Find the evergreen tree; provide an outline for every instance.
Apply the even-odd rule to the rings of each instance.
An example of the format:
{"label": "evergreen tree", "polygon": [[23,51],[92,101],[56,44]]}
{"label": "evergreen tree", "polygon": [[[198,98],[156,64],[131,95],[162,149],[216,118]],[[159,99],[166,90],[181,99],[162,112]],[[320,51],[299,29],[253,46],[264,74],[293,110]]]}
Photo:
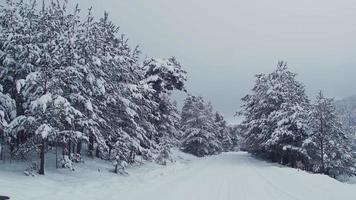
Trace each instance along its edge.
{"label": "evergreen tree", "polygon": [[229,125],[228,128],[229,133],[231,137],[232,143],[232,149],[230,150],[236,150],[237,148],[241,149],[242,147],[242,149],[245,147],[241,146],[242,137],[241,136],[242,132],[241,129],[241,125],[239,124],[237,125]]}
{"label": "evergreen tree", "polygon": [[333,104],[333,99],[327,98],[320,92],[319,92],[313,105],[311,116],[311,124],[312,132],[309,138],[305,141],[305,145],[311,158],[311,162],[313,167],[313,171],[330,175],[334,177],[341,174],[350,174],[354,173],[354,159],[353,161],[350,142],[342,128],[341,123],[338,121]]}
{"label": "evergreen tree", "polygon": [[147,86],[145,92],[146,98],[151,102],[153,102],[151,110],[152,116],[148,119],[154,125],[157,132],[156,140],[159,144],[159,155],[157,159],[160,164],[165,164],[167,160],[172,160],[170,157],[170,150],[172,146],[178,146],[179,141],[182,133],[179,126],[180,120],[180,115],[176,103],[171,101],[170,96],[173,91],[185,91],[186,72],[182,68],[179,62],[174,57],[167,59],[148,59],[144,61],[143,66],[144,77],[143,84]]}
{"label": "evergreen tree", "polygon": [[214,124],[215,123],[218,129],[218,135],[219,139],[222,143],[222,147],[224,151],[229,151],[233,150],[234,145],[233,143],[234,137],[232,133],[233,132],[230,132],[226,122],[223,116],[217,112],[215,114]]}
{"label": "evergreen tree", "polygon": [[170,96],[173,91],[185,91],[186,72],[182,68],[179,62],[173,57],[168,59],[149,59],[144,62],[143,66],[144,74],[144,78],[143,83],[149,87],[146,91],[146,98],[147,98],[154,103],[153,108],[154,116],[152,120],[156,127],[158,132],[160,133],[159,137],[169,138],[175,140],[170,142],[172,144],[176,144],[179,139],[180,135],[179,126],[180,116],[176,104],[170,100]]}
{"label": "evergreen tree", "polygon": [[220,153],[223,150],[221,141],[219,139],[219,135],[216,124],[214,122],[214,116],[211,104],[204,101],[202,97],[188,96],[185,101],[182,111],[181,127],[184,132],[181,149],[186,152],[199,156],[211,155]]}
{"label": "evergreen tree", "polygon": [[4,152],[6,143],[7,140],[8,142],[8,137],[5,133],[5,129],[7,128],[9,124],[16,116],[16,102],[11,98],[9,94],[3,94],[3,89],[1,84],[0,86],[0,160],[2,160],[4,156]]}
{"label": "evergreen tree", "polygon": [[20,121],[28,126],[26,130],[26,139],[21,141],[22,145],[18,146],[17,153],[29,152],[31,148],[40,151],[40,174],[44,174],[44,160],[48,142],[58,142],[58,137],[64,145],[73,140],[83,136],[75,128],[77,122],[83,115],[71,105],[67,98],[68,91],[66,87],[71,85],[65,79],[67,76],[69,67],[66,63],[66,55],[63,50],[65,47],[62,40],[63,33],[66,31],[66,27],[71,27],[64,24],[66,8],[57,3],[52,2],[48,7],[44,7],[38,15],[37,33],[33,33],[36,37],[34,41],[39,53],[35,64],[33,64],[33,68],[24,79],[18,80],[21,84],[16,88],[24,101],[23,105],[24,113],[17,116],[18,120],[14,120],[12,125],[8,127],[8,132],[12,134],[14,138],[20,138],[19,134],[24,132],[17,132],[17,123]]}
{"label": "evergreen tree", "polygon": [[9,94],[4,94],[2,85],[0,85],[0,131],[3,135],[4,129],[4,128],[8,126],[8,125],[16,116],[16,106],[15,101],[11,98]]}
{"label": "evergreen tree", "polygon": [[246,96],[242,99],[243,103],[241,114],[245,119],[242,124],[246,145],[249,151],[269,157],[271,160],[280,162],[284,164],[296,165],[296,161],[305,161],[306,157],[306,153],[302,146],[302,144],[308,133],[308,122],[307,124],[309,105],[309,101],[305,93],[304,86],[295,79],[296,75],[288,70],[286,63],[279,62],[276,70],[269,74],[262,74],[256,75],[257,80],[251,94]]}

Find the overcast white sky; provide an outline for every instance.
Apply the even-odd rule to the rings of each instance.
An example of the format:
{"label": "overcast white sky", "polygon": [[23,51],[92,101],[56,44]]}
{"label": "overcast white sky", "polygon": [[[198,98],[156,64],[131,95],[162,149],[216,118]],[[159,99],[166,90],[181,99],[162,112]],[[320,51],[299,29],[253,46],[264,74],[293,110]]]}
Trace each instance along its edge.
{"label": "overcast white sky", "polygon": [[127,35],[133,45],[140,44],[143,56],[162,57],[176,56],[189,73],[188,89],[193,94],[201,95],[212,102],[216,110],[221,111],[230,122],[236,121],[232,116],[239,108],[240,100],[252,87],[254,80],[253,74],[272,71],[278,60],[287,60],[291,69],[299,74],[298,79],[305,83],[308,94],[314,97],[316,92],[321,88],[329,96],[340,98],[351,95],[356,93],[356,0],[219,0],[68,0],[73,3],[78,2],[83,10],[93,4],[96,16],[101,16],[105,9],[109,12],[112,20],[121,26],[121,31]]}

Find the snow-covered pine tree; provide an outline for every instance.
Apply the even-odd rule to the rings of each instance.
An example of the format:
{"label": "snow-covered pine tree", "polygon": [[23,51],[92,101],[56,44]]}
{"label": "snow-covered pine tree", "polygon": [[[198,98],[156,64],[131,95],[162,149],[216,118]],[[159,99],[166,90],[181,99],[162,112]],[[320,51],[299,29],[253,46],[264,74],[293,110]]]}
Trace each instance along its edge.
{"label": "snow-covered pine tree", "polygon": [[0,85],[0,159],[1,161],[4,157],[4,153],[6,142],[7,141],[9,140],[7,135],[5,135],[5,130],[8,126],[8,125],[16,116],[16,102],[11,98],[9,94],[3,94],[3,89],[1,83]]}
{"label": "snow-covered pine tree", "polygon": [[239,124],[237,125],[230,125],[228,126],[228,130],[230,134],[232,142],[232,150],[236,150],[237,148],[242,149],[240,148],[245,148],[241,146],[241,140],[242,142],[241,135],[241,125]]}
{"label": "snow-covered pine tree", "polygon": [[148,86],[144,92],[146,97],[149,101],[153,102],[151,111],[152,114],[149,120],[153,123],[158,133],[156,140],[159,144],[159,155],[157,159],[159,163],[165,164],[166,160],[170,160],[170,150],[172,146],[178,146],[179,140],[181,136],[181,131],[179,127],[180,117],[176,103],[172,102],[170,96],[173,91],[185,91],[186,72],[182,68],[179,62],[174,57],[167,59],[149,59],[144,61],[143,65],[144,77],[143,84]]}
{"label": "snow-covered pine tree", "polygon": [[[92,73],[92,68],[89,63],[92,58],[88,51],[93,50],[95,54],[95,49],[92,48],[88,50],[87,46],[92,45],[92,41],[90,39],[91,35],[88,34],[86,24],[80,23],[78,4],[72,13],[68,13],[64,4],[60,8],[57,4],[57,8],[62,9],[58,16],[61,16],[61,22],[58,37],[56,42],[60,55],[61,53],[59,68],[55,71],[61,90],[61,95],[76,109],[82,114],[80,118],[77,118],[73,131],[80,131],[83,135],[91,141],[95,138],[96,145],[98,149],[105,149],[106,145],[99,127],[100,121],[103,119],[97,116],[99,112],[95,103],[99,101],[99,98],[103,99],[103,94],[99,92],[97,87],[93,87],[92,83],[102,79],[105,74],[97,75],[99,76],[93,78]],[[66,141],[58,141],[63,145],[64,151],[70,159],[74,159],[74,161],[80,160],[83,139],[75,137],[74,139],[66,138]],[[89,12],[88,18],[91,18]],[[96,94],[101,94],[100,97]]]}
{"label": "snow-covered pine tree", "polygon": [[[66,24],[65,8],[58,3],[53,2],[47,7],[43,6],[42,10],[35,13],[36,3],[27,4],[20,0],[16,5],[19,12],[16,16],[19,17],[18,22],[27,25],[17,34],[25,38],[18,37],[14,37],[13,41],[4,40],[2,44],[4,57],[3,65],[2,82],[6,84],[11,92],[15,87],[16,91],[12,93],[15,97],[18,109],[17,116],[9,125],[5,131],[10,135],[11,151],[23,155],[32,150],[37,150],[40,146],[41,158],[41,166],[40,173],[44,174],[44,155],[47,144],[51,140],[55,140],[59,137],[63,139],[74,138],[78,138],[78,134],[74,127],[76,122],[82,114],[74,108],[66,98],[68,84],[64,79],[67,67],[65,63],[66,54],[64,54],[62,37],[67,29],[71,27]],[[11,31],[16,30],[15,22],[15,27],[3,26],[5,33],[10,33],[9,39],[11,37]],[[18,49],[19,56],[14,55],[12,49]],[[8,8],[4,8],[11,10],[11,2],[8,0]],[[14,146],[14,141],[18,142],[15,150]],[[1,18],[5,20],[6,16]],[[12,44],[18,44],[16,47]]]}
{"label": "snow-covered pine tree", "polygon": [[214,122],[214,116],[211,104],[204,101],[202,97],[198,97],[189,95],[186,99],[182,110],[181,121],[181,126],[184,133],[182,141],[181,149],[185,152],[193,154],[197,156],[203,156],[217,154],[223,151],[221,140],[219,140],[217,128],[216,124]]}
{"label": "snow-covered pine tree", "polygon": [[229,126],[228,128],[227,123],[224,118],[220,113],[216,112],[215,115],[214,123],[215,123],[218,129],[218,135],[220,142],[221,140],[223,150],[225,151],[229,151],[233,150],[234,146],[233,142],[234,138],[233,137],[232,132],[229,131]]}
{"label": "snow-covered pine tree", "polygon": [[[102,130],[105,140],[110,148],[115,148],[116,153],[130,145],[131,150],[127,155],[119,157],[131,160],[124,160],[129,163],[134,162],[134,155],[143,155],[149,157],[150,149],[153,145],[151,139],[147,133],[145,128],[150,126],[146,123],[142,113],[145,108],[140,106],[142,97],[138,84],[140,79],[138,64],[138,57],[139,53],[138,49],[131,49],[128,44],[124,36],[118,37],[119,28],[110,21],[107,12],[95,25],[97,28],[97,51],[96,62],[97,72],[106,74],[96,83],[105,96],[101,104],[99,104],[99,108],[104,115],[106,121]],[[120,147],[120,141],[126,137],[130,137],[127,141],[132,144],[126,144]],[[117,155],[111,155],[115,158]]]}
{"label": "snow-covered pine tree", "polygon": [[[33,1],[21,1],[7,0],[5,6],[0,8],[1,9],[0,14],[0,63],[0,82],[3,86],[4,93],[9,94],[16,104],[16,111],[17,115],[23,115],[24,111],[23,104],[25,100],[21,95],[20,91],[23,81],[30,72],[33,71],[38,60],[39,56],[39,50],[36,44],[38,21],[38,16],[36,12],[36,3]],[[20,131],[14,135],[9,135],[10,151],[13,152],[17,146],[18,146],[26,140],[28,136],[23,129],[17,129]]]}
{"label": "snow-covered pine tree", "polygon": [[0,131],[3,135],[4,128],[8,126],[8,125],[16,116],[16,106],[15,101],[11,98],[9,94],[4,94],[2,85],[0,83]]}
{"label": "snow-covered pine tree", "polygon": [[[96,88],[93,92],[94,99],[92,103],[95,110],[98,110],[97,115],[100,119],[104,119],[99,121],[101,134],[108,148],[109,155],[105,152],[101,152],[104,157],[112,159],[117,163],[121,163],[116,159],[128,159],[124,162],[130,163],[135,162],[135,156],[138,155],[146,159],[152,158],[155,153],[154,150],[158,148],[155,140],[157,133],[154,125],[148,120],[148,116],[152,115],[152,102],[144,97],[144,86],[140,82],[143,78],[143,74],[139,67],[138,60],[139,52],[137,48],[133,49],[130,48],[124,36],[118,38],[119,30],[109,19],[107,13],[98,22],[90,23],[90,16],[85,30],[95,35],[92,42],[93,46],[88,45],[86,48],[93,48],[95,53],[87,51],[90,56],[87,60],[89,71],[88,76],[91,81],[90,85]],[[125,139],[128,143],[122,143]],[[119,156],[115,155],[119,151]]]}
{"label": "snow-covered pine tree", "polygon": [[108,70],[104,71],[101,66],[105,64],[101,61],[102,49],[100,45],[100,41],[103,36],[99,28],[99,24],[92,15],[92,8],[90,8],[86,17],[80,24],[77,35],[76,44],[76,53],[77,61],[76,65],[81,75],[79,79],[81,87],[79,87],[80,93],[72,94],[71,98],[78,107],[79,110],[86,115],[87,119],[81,122],[82,129],[89,138],[88,153],[91,157],[94,155],[95,148],[97,157],[99,153],[108,150],[107,142],[105,140],[104,135],[106,131],[111,129],[106,120],[106,112],[104,111],[106,98],[105,77],[107,77]]}
{"label": "snow-covered pine tree", "polygon": [[352,175],[355,171],[355,163],[352,155],[351,144],[345,133],[342,129],[341,123],[338,121],[333,104],[333,99],[325,97],[322,92],[319,92],[316,98],[311,114],[311,133],[308,139],[304,143],[304,145],[307,149],[310,156],[310,161],[312,165],[312,169],[314,172],[323,173],[334,177],[343,174]]}
{"label": "snow-covered pine tree", "polygon": [[[41,52],[36,71],[29,74],[25,81],[22,89],[22,93],[27,102],[25,103],[26,107],[26,116],[30,116],[35,119],[31,126],[34,134],[32,140],[36,143],[40,140],[40,153],[41,157],[40,174],[44,174],[44,157],[49,142],[64,144],[64,152],[70,153],[68,145],[73,141],[77,141],[85,138],[83,133],[76,128],[84,115],[72,105],[69,98],[70,94],[77,93],[74,75],[78,74],[73,66],[74,62],[72,49],[67,45],[74,41],[74,38],[70,38],[70,33],[74,27],[75,17],[70,15],[66,15],[66,11],[65,7],[52,1],[51,4],[43,9],[40,14],[40,27],[42,32],[38,39],[38,45]],[[69,53],[64,50],[68,49]]]}
{"label": "snow-covered pine tree", "polygon": [[289,71],[285,62],[279,62],[275,71],[269,74],[262,74],[256,75],[257,80],[251,94],[247,95],[242,99],[243,103],[241,115],[245,118],[242,125],[245,143],[249,151],[265,156],[274,161],[295,166],[297,161],[305,161],[306,157],[306,153],[302,146],[303,141],[307,137],[308,129],[308,123],[309,101],[306,95],[303,84],[295,80],[296,74]]}

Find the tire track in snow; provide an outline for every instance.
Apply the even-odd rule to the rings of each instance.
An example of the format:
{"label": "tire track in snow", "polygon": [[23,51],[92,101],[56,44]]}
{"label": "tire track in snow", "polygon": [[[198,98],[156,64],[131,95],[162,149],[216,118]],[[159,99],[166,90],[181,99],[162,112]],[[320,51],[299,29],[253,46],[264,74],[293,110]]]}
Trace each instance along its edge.
{"label": "tire track in snow", "polygon": [[282,194],[292,200],[301,200],[290,193],[282,189],[271,181],[260,172],[255,165],[255,164],[251,159],[253,158],[247,158],[246,160],[250,165],[251,169],[259,176],[261,180],[265,182],[268,186],[272,187],[273,189],[281,194]]}

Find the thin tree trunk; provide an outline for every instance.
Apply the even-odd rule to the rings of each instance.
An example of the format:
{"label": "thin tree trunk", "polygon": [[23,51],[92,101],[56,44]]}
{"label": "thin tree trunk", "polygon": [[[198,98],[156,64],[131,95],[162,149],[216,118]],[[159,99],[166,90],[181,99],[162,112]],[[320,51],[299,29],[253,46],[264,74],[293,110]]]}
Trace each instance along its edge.
{"label": "thin tree trunk", "polygon": [[77,144],[73,142],[72,145],[72,153],[75,154],[76,152],[76,150]]}
{"label": "thin tree trunk", "polygon": [[89,138],[89,149],[88,147],[89,151],[89,155],[92,157],[93,157],[94,147],[94,139],[92,135],[90,135]]}
{"label": "thin tree trunk", "polygon": [[98,159],[100,156],[100,152],[98,146],[96,149],[96,154],[95,154]]}
{"label": "thin tree trunk", "polygon": [[3,160],[3,148],[4,148],[2,144],[0,142],[0,160]]}
{"label": "thin tree trunk", "polygon": [[63,156],[63,159],[66,154],[66,152],[65,152],[67,147],[66,146],[65,142],[63,145],[62,143],[62,158]]}
{"label": "thin tree trunk", "polygon": [[6,163],[6,155],[5,148],[7,147],[8,149],[7,145],[8,146],[5,142],[4,144],[3,151],[3,162]]}
{"label": "thin tree trunk", "polygon": [[9,161],[11,165],[12,162],[12,153],[14,148],[12,144],[10,144],[10,148],[9,157]]}
{"label": "thin tree trunk", "polygon": [[15,138],[12,137],[10,144],[9,160],[10,164],[12,163],[12,155],[15,149],[15,145],[12,140]]}
{"label": "thin tree trunk", "polygon": [[324,156],[324,145],[322,140],[321,142],[321,169],[322,173],[325,173],[325,169]]}
{"label": "thin tree trunk", "polygon": [[324,175],[325,171],[324,154],[324,141],[323,143],[324,137],[324,121],[321,115],[320,120],[320,148],[321,164],[321,173],[323,173]]}
{"label": "thin tree trunk", "polygon": [[55,147],[56,155],[56,169],[58,169],[58,142],[56,139],[56,149]]}
{"label": "thin tree trunk", "polygon": [[116,164],[115,167],[115,172],[117,175],[118,171],[118,164]]}
{"label": "thin tree trunk", "polygon": [[82,141],[80,141],[82,140],[78,141],[77,146],[77,154],[79,154],[80,156],[82,147]]}
{"label": "thin tree trunk", "polygon": [[42,139],[42,142],[40,152],[40,166],[39,173],[40,175],[44,175],[45,171],[44,173],[45,169],[44,171],[45,165],[45,139]]}
{"label": "thin tree trunk", "polygon": [[68,147],[68,155],[69,157],[72,151],[72,148],[71,141],[69,140],[67,145]]}
{"label": "thin tree trunk", "polygon": [[282,152],[280,159],[280,164],[283,165],[284,163],[284,153],[285,153],[283,149]]}

